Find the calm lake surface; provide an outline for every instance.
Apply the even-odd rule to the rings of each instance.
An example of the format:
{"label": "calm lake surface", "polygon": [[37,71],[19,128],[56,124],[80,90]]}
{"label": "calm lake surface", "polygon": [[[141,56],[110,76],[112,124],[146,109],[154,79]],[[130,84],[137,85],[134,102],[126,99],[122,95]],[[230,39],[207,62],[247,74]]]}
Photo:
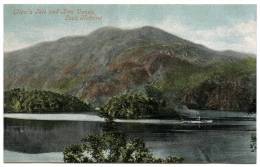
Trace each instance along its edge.
{"label": "calm lake surface", "polygon": [[[194,123],[172,120],[155,120],[149,121],[147,120],[136,122],[127,121],[129,122],[120,121],[116,122],[113,127],[118,131],[124,133],[129,137],[135,137],[142,138],[145,142],[146,146],[158,157],[165,157],[169,155],[174,155],[184,157],[184,163],[256,163],[256,152],[253,152],[249,145],[252,144],[251,137],[256,135],[256,125],[255,121],[246,117],[239,119],[230,119],[227,115],[221,119],[217,119],[210,123]],[[86,115],[86,120],[75,121],[75,114],[62,114],[64,115],[55,114],[56,119],[48,120],[44,118],[43,114],[34,114],[33,118],[29,116],[17,116],[9,114],[5,116],[4,123],[4,162],[62,162],[63,158],[62,151],[67,145],[72,144],[79,143],[80,139],[90,134],[102,133],[112,128],[101,119],[95,119],[89,122]],[[68,119],[70,115],[74,115],[72,120]],[[94,115],[89,115],[90,119]],[[35,116],[40,119],[35,120]],[[78,116],[82,118],[79,114]]]}

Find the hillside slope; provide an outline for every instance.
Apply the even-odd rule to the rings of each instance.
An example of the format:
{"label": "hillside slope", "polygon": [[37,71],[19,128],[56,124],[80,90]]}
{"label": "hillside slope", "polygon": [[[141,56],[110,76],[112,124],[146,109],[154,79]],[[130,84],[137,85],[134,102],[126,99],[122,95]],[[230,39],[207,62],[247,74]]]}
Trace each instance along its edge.
{"label": "hillside slope", "polygon": [[[54,41],[40,43],[31,47],[4,54],[4,77],[5,90],[19,87],[32,89],[34,88],[47,90],[74,95],[83,100],[87,100],[98,104],[102,104],[110,97],[126,90],[141,89],[144,85],[151,84],[156,86],[170,99],[169,103],[182,102],[188,105],[191,104],[192,94],[197,94],[193,88],[199,89],[200,85],[211,77],[211,73],[222,64],[238,65],[246,59],[255,59],[249,57],[252,55],[229,51],[215,51],[203,46],[180,38],[157,28],[147,26],[129,30],[124,30],[112,27],[107,27],[101,28],[85,36],[77,36],[67,37]],[[255,68],[247,74],[254,76]],[[256,81],[251,78],[250,83]],[[235,109],[227,107],[225,109]]]}

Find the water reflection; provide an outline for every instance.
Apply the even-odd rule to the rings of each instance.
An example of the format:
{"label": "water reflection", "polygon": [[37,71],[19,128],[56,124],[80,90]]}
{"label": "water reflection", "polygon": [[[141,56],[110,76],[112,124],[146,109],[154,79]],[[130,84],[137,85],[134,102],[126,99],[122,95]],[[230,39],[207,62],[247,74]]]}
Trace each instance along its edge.
{"label": "water reflection", "polygon": [[43,121],[27,120],[5,119],[4,134],[4,141],[5,149],[22,152],[29,153],[57,152],[62,151],[65,146],[69,144],[72,144],[78,141],[83,137],[89,134],[98,133],[102,131],[102,127],[101,123],[91,122],[87,124],[69,121]]}

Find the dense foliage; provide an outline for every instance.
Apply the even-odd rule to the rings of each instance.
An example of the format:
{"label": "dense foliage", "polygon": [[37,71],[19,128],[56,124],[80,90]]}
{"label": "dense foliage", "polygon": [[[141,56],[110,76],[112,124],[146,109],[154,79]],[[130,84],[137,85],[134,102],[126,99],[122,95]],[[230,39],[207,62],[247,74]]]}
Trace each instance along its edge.
{"label": "dense foliage", "polygon": [[23,89],[19,89],[15,89],[9,90],[4,92],[4,110],[5,112],[26,113],[35,113],[46,112],[50,113],[63,112],[86,112],[91,111],[91,106],[81,101],[77,98],[69,95],[63,95],[56,93],[48,91],[41,91],[37,90],[27,91]]}
{"label": "dense foliage", "polygon": [[144,142],[140,139],[127,139],[123,134],[117,133],[108,132],[103,134],[97,135],[90,135],[82,140],[82,143],[66,147],[63,153],[64,155],[64,162],[71,163],[96,163],[94,162],[103,163],[108,163],[112,162],[117,163],[123,163],[121,162],[128,163],[181,163],[183,160],[183,158],[170,156],[165,159],[159,158],[155,158],[149,150],[145,146]]}
{"label": "dense foliage", "polygon": [[172,95],[164,99],[168,100],[167,103],[172,102],[181,103],[188,106],[190,108],[202,109],[223,110],[243,111],[252,112],[256,111],[256,59],[254,58],[246,58],[248,59],[243,59],[232,62],[219,63],[208,67],[201,67],[190,64],[185,64],[185,69],[181,68],[175,68],[171,71],[167,72],[165,80],[159,81],[156,84],[160,89],[164,95]]}
{"label": "dense foliage", "polygon": [[239,62],[224,64],[217,67],[208,78],[199,85],[192,89],[186,91],[183,99],[185,104],[192,108],[222,110],[244,111],[251,112],[256,112],[256,76],[255,72],[256,68],[255,64],[255,59],[245,59]]}
{"label": "dense foliage", "polygon": [[100,111],[101,115],[109,119],[118,118],[131,119],[135,119],[147,117],[157,113],[162,108],[163,102],[157,100],[157,99],[149,97],[142,93],[126,93],[121,95],[112,97],[104,106]]}

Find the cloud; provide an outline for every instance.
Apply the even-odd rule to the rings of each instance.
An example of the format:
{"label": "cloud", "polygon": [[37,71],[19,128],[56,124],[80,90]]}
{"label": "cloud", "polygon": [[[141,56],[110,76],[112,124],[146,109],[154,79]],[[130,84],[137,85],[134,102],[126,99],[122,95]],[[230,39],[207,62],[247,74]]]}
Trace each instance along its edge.
{"label": "cloud", "polygon": [[167,20],[157,26],[169,32],[177,35],[188,40],[205,45],[210,48],[218,50],[232,50],[246,52],[256,53],[256,21],[252,21],[242,22],[238,24],[232,25],[219,26],[214,28],[202,30],[197,30],[190,26],[185,25]]}
{"label": "cloud", "polygon": [[[185,25],[175,20],[168,18],[152,25],[153,26],[160,28],[166,31],[196,43],[202,44],[210,48],[217,50],[232,50],[245,52],[256,53],[256,21],[245,21],[238,24],[230,25],[224,25],[209,29],[203,29],[203,30],[194,28],[194,26],[190,25]],[[54,27],[30,27],[30,32],[6,32],[4,40],[4,50],[9,51],[19,49],[43,41],[55,40],[62,37],[70,35],[85,35],[89,33],[97,28],[97,26],[87,26],[82,24],[77,26],[73,25]],[[98,26],[115,26],[123,28],[134,28],[144,26],[149,24],[142,20],[126,21],[121,20],[114,24],[108,22],[104,22]]]}
{"label": "cloud", "polygon": [[60,38],[65,36],[80,35],[84,34],[86,35],[92,31],[92,29],[82,28],[78,28],[67,26],[69,27],[30,27],[29,31],[9,32],[5,32],[4,41],[4,51],[6,52],[15,50],[30,46],[40,42],[47,41],[52,41]]}
{"label": "cloud", "polygon": [[16,34],[12,32],[7,32],[9,33],[5,33],[4,36],[4,51],[7,51],[14,50],[26,47],[30,45],[30,44],[24,41],[19,39],[20,38],[17,38]]}

